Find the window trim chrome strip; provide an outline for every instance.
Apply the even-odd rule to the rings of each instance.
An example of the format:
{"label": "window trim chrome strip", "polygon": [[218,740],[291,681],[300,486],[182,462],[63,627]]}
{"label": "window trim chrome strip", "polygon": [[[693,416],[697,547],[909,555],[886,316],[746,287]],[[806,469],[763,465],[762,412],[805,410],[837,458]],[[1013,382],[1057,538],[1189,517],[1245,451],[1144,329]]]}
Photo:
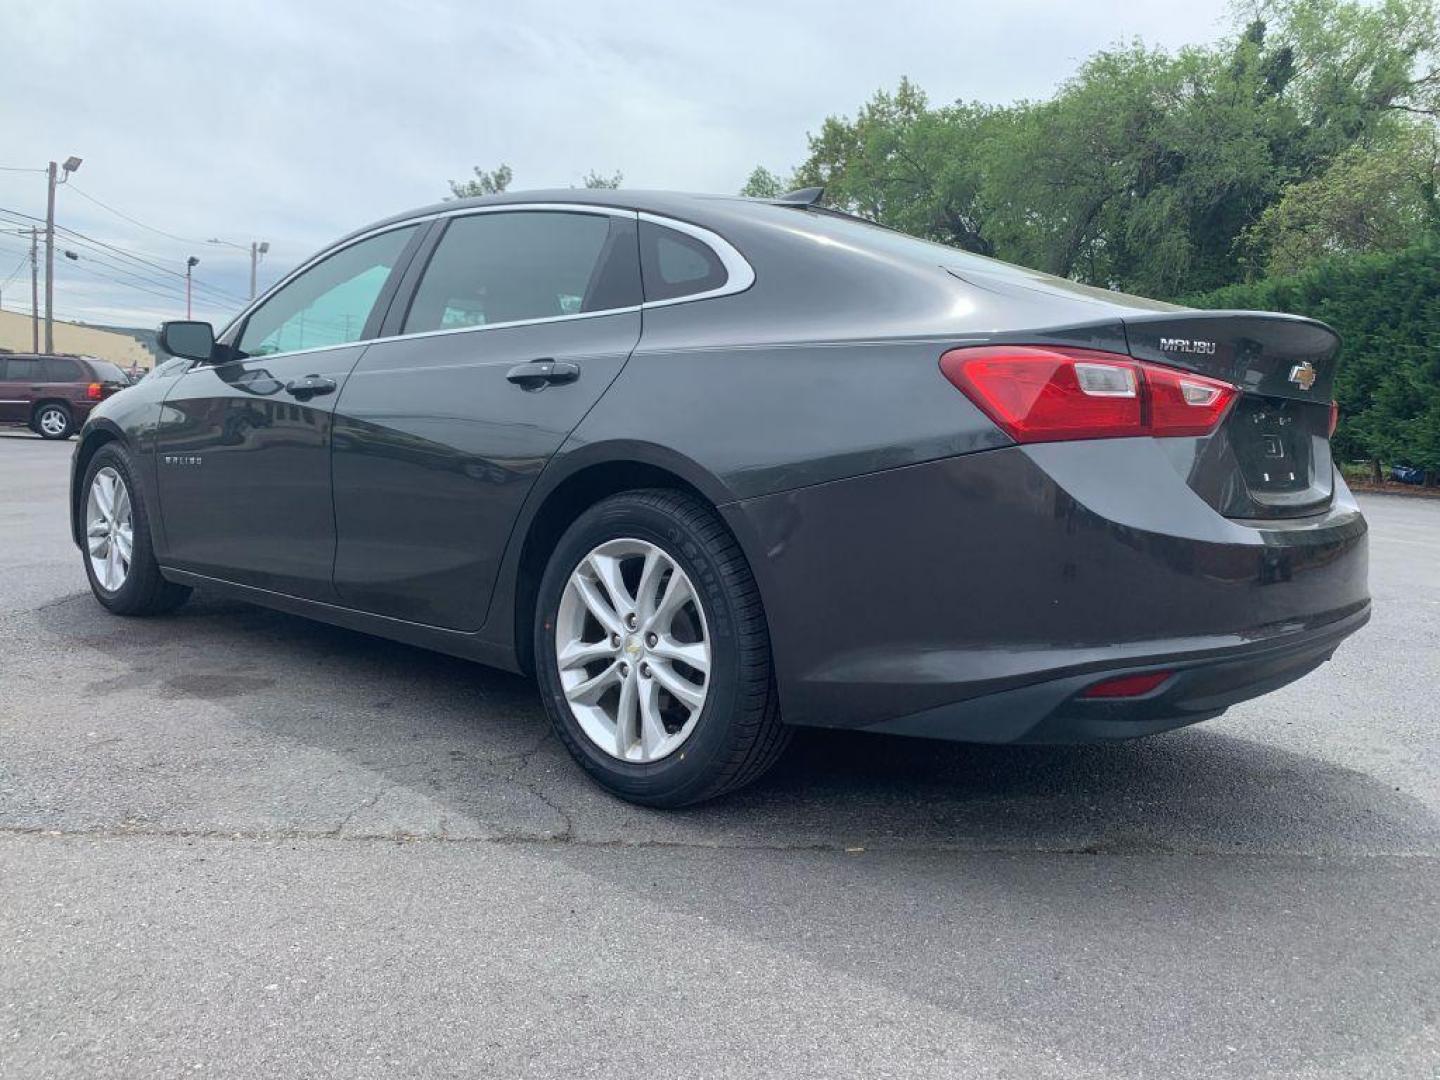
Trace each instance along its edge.
{"label": "window trim chrome strip", "polygon": [[700,241],[710,248],[720,261],[727,274],[727,281],[716,289],[661,300],[645,301],[641,307],[651,308],[692,302],[740,293],[750,288],[754,283],[756,275],[750,264],[738,250],[722,237],[708,229],[682,220],[640,211],[638,215],[639,220],[677,231]]}
{"label": "window trim chrome strip", "polygon": [[239,362],[256,361],[373,345],[391,341],[495,330],[638,312],[648,309],[720,297],[746,291],[755,281],[754,269],[736,248],[713,231],[686,221],[648,212],[595,204],[545,203],[508,203],[482,207],[466,207],[439,211],[379,226],[323,250],[285,275],[233,317],[215,338],[221,339],[290,282],[320,262],[360,242],[401,229],[414,227],[439,219],[512,211],[582,212],[642,220],[689,235],[710,247],[727,272],[727,280],[722,286],[699,293],[615,308],[482,325],[361,338],[353,341],[242,358]]}

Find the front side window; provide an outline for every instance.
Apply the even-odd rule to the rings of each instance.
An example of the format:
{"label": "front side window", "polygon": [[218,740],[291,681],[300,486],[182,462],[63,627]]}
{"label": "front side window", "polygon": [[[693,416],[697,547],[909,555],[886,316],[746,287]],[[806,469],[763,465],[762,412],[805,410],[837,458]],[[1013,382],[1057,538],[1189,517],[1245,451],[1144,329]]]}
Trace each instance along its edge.
{"label": "front side window", "polygon": [[552,211],[515,211],[467,215],[451,220],[425,272],[404,323],[403,333],[428,332],[559,317],[637,305],[641,299],[633,219],[592,213]]}
{"label": "front side window", "polygon": [[397,228],[351,245],[317,263],[275,293],[250,315],[237,346],[244,355],[260,356],[349,343],[360,339],[374,306],[416,227]]}
{"label": "front side window", "polygon": [[646,301],[674,299],[709,292],[724,286],[729,278],[724,265],[709,245],[685,233],[646,221],[640,226],[641,260]]}

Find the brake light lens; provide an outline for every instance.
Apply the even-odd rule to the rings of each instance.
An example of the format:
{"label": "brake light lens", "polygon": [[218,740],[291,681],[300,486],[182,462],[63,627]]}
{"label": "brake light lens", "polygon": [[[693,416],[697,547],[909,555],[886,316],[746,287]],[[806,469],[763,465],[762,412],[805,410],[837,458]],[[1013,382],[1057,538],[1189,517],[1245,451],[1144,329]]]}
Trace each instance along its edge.
{"label": "brake light lens", "polygon": [[1338,426],[1339,414],[1339,408],[1338,401],[1332,400],[1330,407],[1327,437],[1332,439]]}
{"label": "brake light lens", "polygon": [[1087,688],[1079,696],[1089,699],[1110,699],[1139,697],[1154,691],[1173,675],[1173,671],[1159,671],[1118,677],[1097,683]]}
{"label": "brake light lens", "polygon": [[87,398],[91,400],[99,400],[102,395],[102,385],[98,382],[91,382],[87,387]]}
{"label": "brake light lens", "polygon": [[1019,443],[1142,436],[1192,436],[1209,434],[1218,426],[1239,394],[1236,386],[1222,381],[1101,351],[1049,346],[990,346],[953,349],[942,356],[939,364],[946,378]]}

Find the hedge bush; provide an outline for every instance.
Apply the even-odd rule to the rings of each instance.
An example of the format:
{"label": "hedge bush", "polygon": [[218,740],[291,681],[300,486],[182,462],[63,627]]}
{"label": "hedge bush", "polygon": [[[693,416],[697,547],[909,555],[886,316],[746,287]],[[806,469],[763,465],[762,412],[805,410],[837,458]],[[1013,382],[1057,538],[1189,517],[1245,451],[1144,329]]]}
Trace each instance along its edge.
{"label": "hedge bush", "polygon": [[1182,301],[1194,307],[1282,311],[1318,318],[1338,330],[1343,341],[1335,389],[1341,412],[1333,453],[1338,461],[1366,459],[1440,470],[1440,244],[1425,242],[1400,252],[1338,258],[1320,262],[1296,274],[1226,287]]}

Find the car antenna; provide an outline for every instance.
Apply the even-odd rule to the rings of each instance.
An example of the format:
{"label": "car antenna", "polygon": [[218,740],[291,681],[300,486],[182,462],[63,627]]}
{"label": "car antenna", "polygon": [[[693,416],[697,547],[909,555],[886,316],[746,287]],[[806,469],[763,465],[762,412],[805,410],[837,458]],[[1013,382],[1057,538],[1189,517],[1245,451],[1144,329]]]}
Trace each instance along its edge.
{"label": "car antenna", "polygon": [[798,189],[788,192],[777,197],[773,200],[776,204],[801,207],[813,207],[818,206],[824,195],[826,189],[822,186],[817,186]]}

